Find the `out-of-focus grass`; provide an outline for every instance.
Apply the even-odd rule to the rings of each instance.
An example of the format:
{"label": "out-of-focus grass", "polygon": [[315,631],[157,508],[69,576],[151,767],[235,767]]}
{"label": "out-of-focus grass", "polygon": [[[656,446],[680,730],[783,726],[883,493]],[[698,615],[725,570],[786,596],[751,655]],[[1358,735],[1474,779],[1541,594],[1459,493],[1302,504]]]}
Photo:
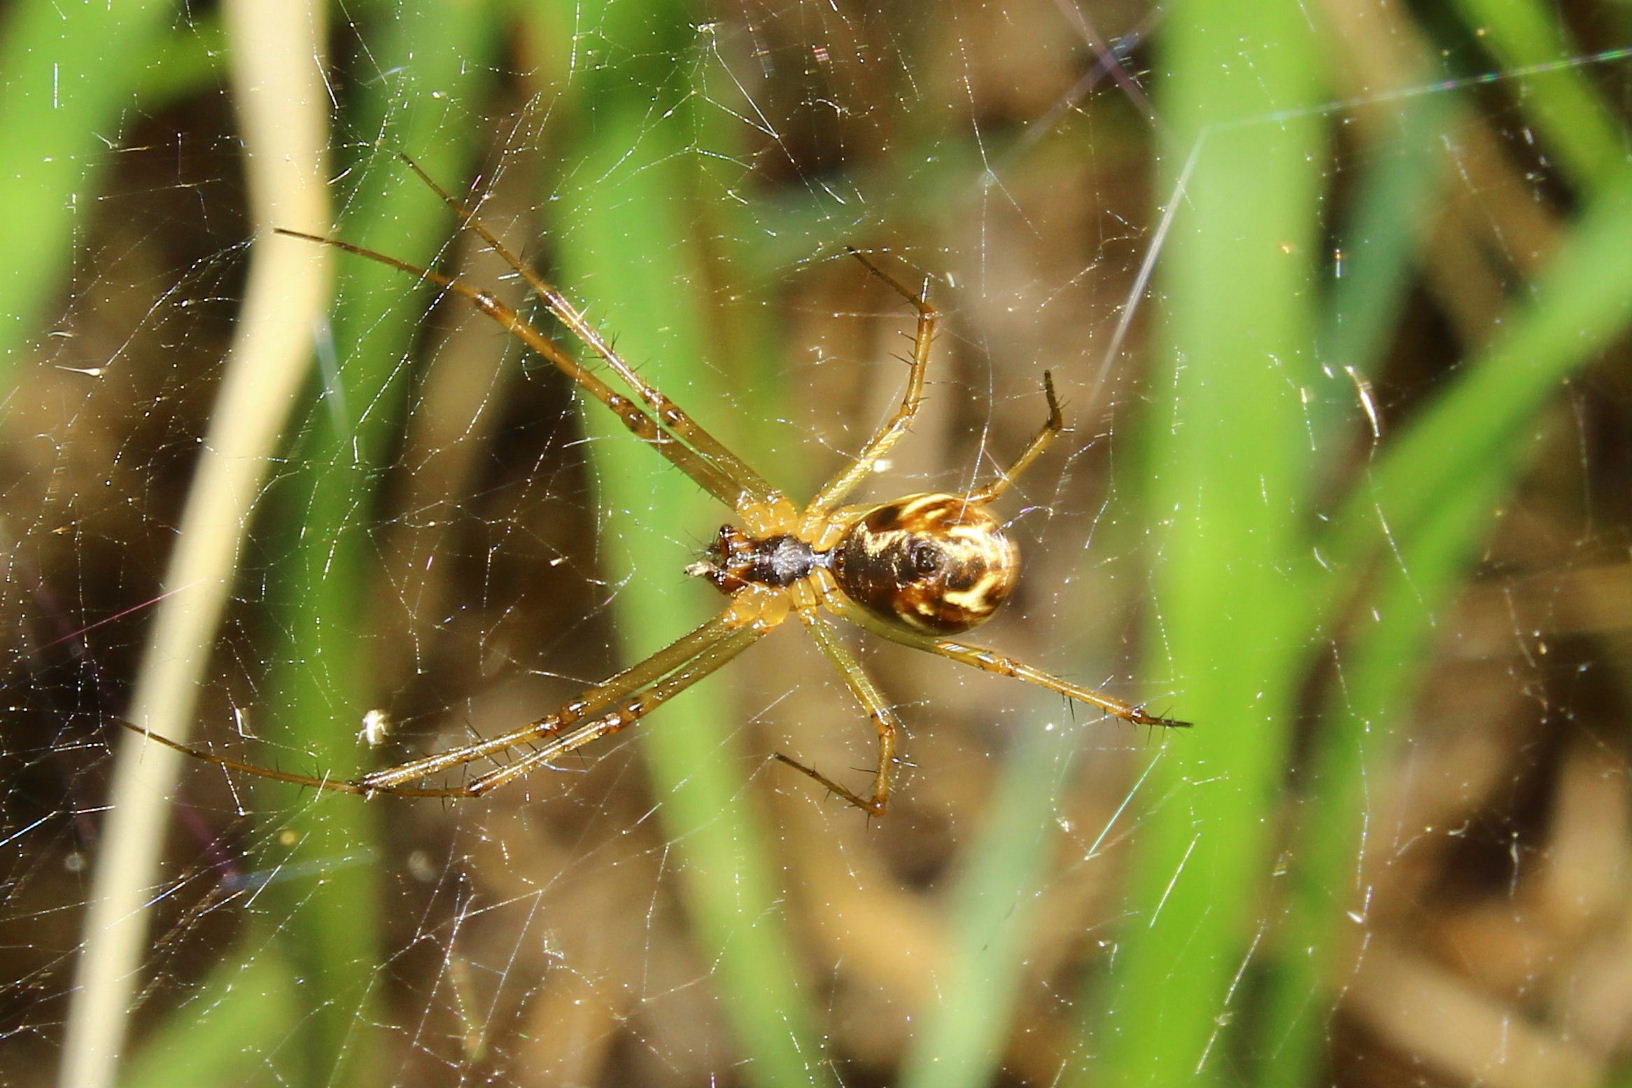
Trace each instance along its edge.
{"label": "out-of-focus grass", "polygon": [[1047,874],[1060,796],[1072,764],[1071,750],[1082,743],[1079,730],[1042,727],[1039,715],[1006,759],[989,810],[980,815],[981,829],[966,848],[950,895],[948,912],[952,930],[945,962],[937,966],[938,991],[945,997],[921,1014],[913,1046],[904,1057],[900,1082],[907,1088],[979,1088],[999,1075],[1021,1000],[1031,935],[1031,914]]}
{"label": "out-of-focus grass", "polygon": [[[402,418],[408,371],[405,362],[429,294],[393,270],[353,257],[341,262],[329,353],[291,465],[266,505],[282,559],[271,577],[272,612],[283,641],[266,649],[273,666],[257,722],[280,749],[313,752],[318,767],[343,767],[355,758],[351,743],[357,712],[373,699],[364,624],[373,564],[370,511]],[[250,925],[240,953],[223,962],[198,997],[157,1033],[137,1067],[162,1080],[174,1073],[173,1056],[214,1060],[213,1076],[265,1076],[292,1083],[364,1083],[376,1076],[376,1036],[356,1026],[372,1002],[381,918],[378,888],[379,810],[326,797],[291,810],[286,786],[255,782],[278,822],[262,836],[259,863],[265,870],[310,875],[271,882],[261,899],[268,925]],[[398,147],[422,149],[423,166],[450,182],[468,176],[479,149],[463,113],[486,94],[483,75],[498,43],[498,21],[489,7],[433,1],[400,6],[371,40],[374,60],[390,77],[360,83],[340,122],[351,131],[369,134],[350,170],[338,235],[412,261],[429,264],[456,222],[435,195],[418,184],[392,152]],[[300,1003],[263,1001],[262,991],[295,992]],[[284,976],[280,987],[264,977],[269,970]]]}
{"label": "out-of-focus grass", "polygon": [[1455,6],[1494,61],[1493,68],[1510,72],[1530,71],[1523,78],[1522,103],[1526,118],[1553,153],[1567,183],[1587,194],[1606,183],[1613,184],[1626,167],[1627,135],[1589,79],[1589,69],[1571,63],[1579,54],[1561,20],[1560,8],[1534,0],[1457,0]]}
{"label": "out-of-focus grass", "polygon": [[[1340,502],[1320,494],[1353,416],[1335,409],[1323,361],[1372,372],[1411,273],[1416,218],[1434,190],[1434,135],[1449,126],[1451,94],[1409,105],[1398,158],[1376,156],[1354,206],[1350,274],[1329,289],[1321,280],[1327,137],[1320,66],[1329,49],[1296,3],[1172,8],[1161,38],[1161,117],[1170,134],[1162,193],[1174,202],[1173,229],[1160,256],[1164,362],[1145,424],[1146,518],[1161,546],[1153,659],[1198,727],[1164,749],[1140,827],[1140,858],[1112,975],[1084,996],[1081,1083],[1314,1082],[1324,1044],[1369,774],[1419,683],[1436,616],[1461,585],[1492,512],[1525,466],[1521,432],[1573,371],[1627,324],[1632,288],[1632,196],[1619,129],[1579,70],[1554,69],[1528,80],[1521,102],[1586,209],[1494,342],[1464,361],[1436,404],[1378,450],[1375,465]],[[713,173],[733,150],[697,105],[706,62],[683,6],[621,3],[526,11],[539,36],[576,42],[573,71],[559,76],[566,141],[548,152],[565,165],[544,196],[565,284],[594,303],[626,355],[732,442],[731,380],[753,387],[757,415],[777,416],[774,367],[785,356],[747,335],[736,357],[712,356],[706,325],[735,273],[704,251],[751,240]],[[386,268],[343,260],[330,375],[277,499],[290,524],[272,610],[287,639],[266,653],[278,667],[256,725],[329,767],[348,766],[351,714],[368,703],[366,645],[358,636],[377,473],[401,414],[401,363],[427,296]],[[324,884],[273,886],[249,943],[154,1040],[131,1081],[151,1084],[178,1074],[159,1049],[194,1056],[199,1079],[246,1073],[234,1063],[281,1051],[291,1082],[367,1079],[371,1046],[353,1025],[376,971],[379,905],[368,863],[376,810],[323,801],[269,804],[298,842],[262,863],[318,862]],[[739,748],[726,678],[677,700],[643,740],[693,916],[750,1080],[771,1085],[824,1080],[823,1051],[799,956],[779,920],[775,855],[745,782],[755,761]],[[0,49],[0,147],[31,168],[0,176],[0,204],[11,214],[0,355],[9,355],[65,269],[96,138],[134,85],[158,102],[210,71],[206,51],[157,34],[162,5],[72,8],[25,1],[12,9]],[[406,148],[453,189],[469,174],[479,130],[446,120],[477,99],[499,48],[487,7],[450,3],[401,6],[368,42],[380,78],[355,83],[342,121],[366,148],[350,174],[341,236],[428,264],[454,221],[389,154]],[[1052,739],[1021,744],[951,901],[961,963],[907,1065],[909,1083],[988,1082],[995,1074],[1025,949],[1003,904],[1022,902],[1035,882],[1048,795],[1023,786],[1054,764]],[[693,581],[651,576],[674,568],[674,526],[711,525],[719,509],[591,404],[585,416],[608,537],[602,547],[628,661],[683,631],[719,601]],[[1375,617],[1344,637],[1344,696],[1319,707],[1306,794],[1283,843],[1292,726],[1309,674],[1351,612]],[[1502,65],[1548,65],[1571,50],[1542,4],[1463,2]],[[782,267],[826,212],[806,206],[761,242],[758,269]],[[300,977],[299,1005],[265,1001]],[[1270,876],[1276,847],[1286,847],[1284,876]],[[1140,496],[1145,485],[1125,472],[1120,491]]]}
{"label": "out-of-focus grass", "polygon": [[[269,720],[280,745],[311,753],[320,768],[346,767],[355,759],[356,715],[375,698],[366,625],[376,557],[371,542],[380,485],[406,411],[410,350],[431,292],[392,269],[357,257],[340,261],[332,346],[332,368],[319,364],[319,386],[294,455],[294,470],[272,497],[291,527],[273,584],[272,607],[281,640],[270,648]],[[361,82],[343,122],[347,131],[368,134],[341,208],[338,236],[414,263],[429,265],[458,221],[392,152],[412,148],[429,174],[458,189],[470,175],[482,150],[468,117],[480,112],[500,38],[498,18],[489,6],[424,0],[398,8],[370,43],[383,78]],[[281,817],[278,837],[262,846],[262,865],[314,873],[314,881],[276,882],[269,911],[281,953],[302,983],[302,1003],[308,1012],[274,1051],[297,1068],[292,1079],[315,1084],[368,1076],[383,1039],[356,1026],[369,1008],[380,954],[379,809],[347,799],[321,798]],[[257,792],[288,791],[268,782]]]}
{"label": "out-of-focus grass", "polygon": [[188,1008],[154,1026],[124,1064],[119,1081],[120,1088],[172,1088],[176,1085],[231,1084],[246,1086],[276,1082],[261,1057],[274,1051],[304,1014],[292,965],[269,949],[258,954],[231,958],[191,991]]}
{"label": "out-of-focus grass", "polygon": [[1097,1000],[1096,1062],[1074,1084],[1190,1084],[1229,1065],[1233,1042],[1229,1022],[1247,953],[1266,922],[1260,917],[1305,647],[1299,627],[1313,559],[1302,533],[1311,476],[1301,391],[1320,384],[1315,352],[1318,218],[1326,138],[1322,121],[1302,109],[1322,97],[1321,42],[1295,3],[1193,7],[1174,14],[1164,29],[1159,101],[1169,134],[1159,192],[1171,203],[1172,228],[1160,257],[1162,359],[1149,386],[1153,409],[1141,437],[1148,471],[1146,517],[1161,545],[1152,613],[1162,619],[1152,656],[1171,661],[1172,683],[1196,729],[1166,746],[1149,794],[1162,799],[1141,824],[1127,918],[1109,987]]}
{"label": "out-of-focus grass", "polygon": [[[1327,981],[1341,942],[1366,801],[1365,777],[1388,748],[1390,723],[1403,719],[1429,661],[1437,622],[1463,583],[1505,497],[1513,491],[1536,444],[1524,432],[1554,402],[1568,377],[1591,360],[1632,322],[1632,252],[1623,242],[1632,235],[1632,173],[1605,183],[1509,320],[1499,338],[1469,361],[1463,376],[1448,385],[1435,405],[1388,446],[1363,488],[1346,505],[1322,546],[1344,577],[1331,580],[1329,604],[1339,605],[1359,577],[1376,570],[1363,592],[1367,621],[1353,633],[1343,697],[1327,700],[1295,850],[1283,933],[1290,947],[1306,951],[1282,965],[1277,1006],[1263,1033],[1278,1073],[1307,1072],[1284,1067],[1284,1055],[1302,1051],[1311,1066],[1320,1041]],[[1317,619],[1329,626],[1338,616],[1327,612]]]}
{"label": "out-of-focus grass", "polygon": [[[1163,39],[1168,66],[1162,112],[1175,136],[1168,167],[1175,225],[1161,258],[1166,360],[1155,423],[1144,435],[1152,472],[1150,520],[1166,526],[1157,601],[1178,687],[1199,724],[1193,742],[1169,747],[1158,770],[1164,802],[1143,825],[1130,917],[1090,1049],[1093,1084],[1307,1083],[1318,1079],[1352,910],[1367,792],[1364,787],[1419,684],[1437,621],[1468,575],[1479,543],[1526,463],[1525,429],[1557,396],[1565,379],[1624,329],[1632,310],[1632,187],[1604,164],[1603,140],[1571,151],[1588,207],[1490,345],[1467,360],[1430,409],[1378,449],[1374,465],[1335,501],[1313,455],[1342,441],[1310,426],[1354,426],[1298,402],[1323,395],[1322,361],[1369,375],[1383,338],[1350,332],[1374,315],[1351,311],[1328,323],[1323,343],[1357,352],[1341,360],[1321,360],[1313,337],[1322,290],[1312,249],[1321,226],[1325,111],[1311,108],[1331,94],[1312,65],[1329,44],[1312,37],[1295,3],[1177,13]],[[1290,730],[1305,680],[1336,639],[1345,641],[1343,688],[1321,707],[1305,793],[1286,842],[1278,834],[1290,785]],[[1409,264],[1399,251],[1409,234],[1368,234],[1391,246],[1355,266],[1337,299],[1391,311]],[[1600,129],[1564,135],[1581,106],[1579,73],[1567,73],[1524,102],[1547,127],[1580,144]],[[1434,165],[1415,155],[1371,195],[1419,193],[1394,207],[1408,228]],[[1440,128],[1452,111],[1434,102],[1409,131]],[[1353,612],[1371,618],[1347,633],[1338,626]],[[1538,57],[1531,38],[1526,62],[1559,60],[1565,51]],[[1525,20],[1545,19],[1542,8],[1521,3]],[[1217,65],[1226,50],[1240,63]]]}
{"label": "out-of-focus grass", "polygon": [[7,227],[0,234],[0,367],[0,381],[13,381],[13,359],[29,338],[45,304],[62,289],[101,171],[107,160],[109,139],[116,139],[121,110],[132,103],[143,67],[165,42],[164,21],[172,6],[151,0],[117,4],[58,4],[45,0],[25,0],[12,6],[0,25],[0,148],[4,148],[7,166],[0,170],[0,207],[5,209]]}
{"label": "out-of-focus grass", "polygon": [[[721,407],[739,401],[715,365],[731,369],[750,359],[756,368],[730,370],[761,406],[774,402],[774,352],[749,349],[742,359],[718,359],[721,339],[709,336],[707,315],[728,273],[705,256],[716,236],[733,236],[727,195],[703,168],[710,155],[731,156],[697,110],[703,41],[686,4],[591,3],[570,11],[535,15],[539,37],[558,41],[577,31],[577,76],[565,86],[573,140],[560,151],[571,171],[551,189],[550,222],[565,283],[595,300],[597,323],[616,333],[619,350],[637,367],[651,362],[654,381],[727,442],[737,436],[721,427]],[[661,818],[679,861],[686,900],[750,1082],[763,1085],[827,1083],[829,1076],[799,959],[780,920],[778,884],[764,815],[744,787],[753,766],[741,749],[727,681],[715,677],[663,707],[663,721],[641,739],[656,784]],[[601,552],[609,577],[623,584],[613,608],[631,662],[681,634],[721,601],[695,579],[664,581],[652,572],[675,569],[674,527],[707,525],[721,518],[718,504],[637,442],[597,404],[589,404],[585,415],[599,500],[611,514]]]}

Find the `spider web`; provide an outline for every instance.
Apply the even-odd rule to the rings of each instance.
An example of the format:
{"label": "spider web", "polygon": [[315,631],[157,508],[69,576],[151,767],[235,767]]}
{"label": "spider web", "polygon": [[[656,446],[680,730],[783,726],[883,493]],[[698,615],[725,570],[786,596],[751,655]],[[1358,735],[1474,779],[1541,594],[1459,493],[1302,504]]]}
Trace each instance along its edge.
{"label": "spider web", "polygon": [[[1324,4],[1279,38],[1265,28],[1196,64],[1182,7],[963,4],[878,10],[805,1],[690,11],[379,3],[332,10],[323,46],[265,58],[320,73],[337,234],[465,276],[521,306],[517,278],[471,242],[396,156],[409,152],[581,303],[640,371],[800,501],[846,461],[898,401],[911,312],[843,252],[854,244],[945,307],[925,410],[866,496],[967,489],[1007,462],[1043,420],[1042,371],[1051,371],[1073,428],[1002,502],[1027,563],[1019,595],[977,641],[1199,724],[1187,734],[1145,735],[1027,687],[845,632],[909,729],[891,812],[873,823],[766,759],[782,750],[862,789],[875,756],[871,727],[794,623],[630,732],[483,799],[447,802],[323,795],[187,763],[163,793],[160,867],[134,884],[142,942],[102,991],[128,1020],[85,1015],[86,926],[121,807],[108,798],[159,615],[197,587],[171,565],[253,283],[248,162],[269,156],[241,131],[228,66],[250,48],[215,11],[192,10],[163,35],[79,222],[72,273],[14,358],[5,445],[11,717],[4,734],[3,1083],[71,1083],[87,1037],[118,1048],[116,1083],[871,1084],[1166,1082],[1553,1084],[1605,1079],[1624,1066],[1631,997],[1625,717],[1628,445],[1620,329],[1624,260],[1586,260],[1623,220],[1627,27],[1608,3],[1533,12],[1529,29],[1462,7]],[[216,518],[245,538],[197,688],[194,740],[256,763],[343,777],[522,724],[693,627],[720,599],[683,572],[726,513],[490,322],[397,274],[337,256],[332,323],[285,319],[316,361],[245,510]],[[1185,82],[1218,88],[1299,48],[1323,59],[1318,93],[1207,124],[1181,114]],[[1306,328],[1271,309],[1207,314],[1216,281],[1190,281],[1211,238],[1253,272],[1289,261]],[[1470,399],[1532,328],[1534,391]],[[1407,483],[1435,480],[1489,432],[1500,440],[1413,523]],[[1262,167],[1262,199],[1212,208],[1221,163]],[[1314,131],[1306,182],[1273,176],[1274,138]],[[1304,236],[1254,235],[1248,225],[1282,207],[1307,207]],[[1195,350],[1194,326],[1218,331],[1217,358]]]}

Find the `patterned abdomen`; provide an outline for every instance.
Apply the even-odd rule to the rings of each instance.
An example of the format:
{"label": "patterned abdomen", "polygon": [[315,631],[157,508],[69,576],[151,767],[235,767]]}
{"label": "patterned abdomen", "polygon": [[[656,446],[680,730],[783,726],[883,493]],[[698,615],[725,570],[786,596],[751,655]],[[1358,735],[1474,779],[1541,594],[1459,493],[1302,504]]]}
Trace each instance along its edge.
{"label": "patterned abdomen", "polygon": [[832,572],[844,594],[879,618],[909,629],[938,635],[962,632],[987,620],[1010,597],[1018,572],[1018,548],[989,513],[961,497],[941,492],[912,496],[874,508],[853,524],[833,553]]}

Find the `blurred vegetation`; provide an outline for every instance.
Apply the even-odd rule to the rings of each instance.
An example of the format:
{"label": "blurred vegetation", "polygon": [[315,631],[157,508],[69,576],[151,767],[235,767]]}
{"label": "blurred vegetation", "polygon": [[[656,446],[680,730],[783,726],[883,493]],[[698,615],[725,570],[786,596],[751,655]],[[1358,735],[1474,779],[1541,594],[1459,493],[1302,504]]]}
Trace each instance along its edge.
{"label": "blurred vegetation", "polygon": [[[1627,587],[1625,328],[1632,311],[1625,7],[1494,0],[1422,5],[1110,5],[1055,50],[1022,45],[1069,35],[1057,11],[918,10],[714,11],[656,0],[565,6],[401,1],[348,7],[333,50],[339,235],[419,264],[466,259],[453,217],[395,159],[404,149],[456,192],[493,185],[505,223],[662,387],[801,495],[876,419],[896,373],[849,354],[834,402],[873,413],[840,425],[803,407],[810,333],[833,312],[907,326],[839,257],[845,243],[880,249],[933,276],[941,256],[992,276],[954,285],[939,404],[999,387],[1002,442],[1036,425],[1036,358],[1085,387],[1113,373],[1118,393],[1080,419],[1069,505],[1094,553],[1039,556],[1042,636],[1082,678],[1116,668],[1196,729],[1137,745],[1104,798],[1077,800],[1098,751],[1082,729],[1043,730],[1059,708],[1008,690],[970,697],[974,718],[1010,702],[1026,714],[970,776],[923,757],[902,812],[874,827],[765,772],[734,670],[670,707],[636,745],[651,781],[587,832],[566,831],[585,803],[445,830],[446,868],[499,902],[536,896],[552,927],[644,932],[634,957],[653,977],[548,977],[503,1014],[440,991],[460,984],[446,920],[411,923],[464,900],[417,897],[401,832],[435,816],[257,788],[247,837],[254,870],[323,873],[270,882],[227,936],[148,993],[127,1083],[419,1083],[428,1077],[513,1082],[583,1061],[582,1082],[634,1084],[704,1067],[722,1083],[1096,1084],[1573,1083],[1624,1077],[1625,1029],[1584,1030],[1561,1009],[1573,965],[1602,961],[1631,918],[1619,877],[1561,913],[1551,857],[1570,795],[1546,775],[1588,747],[1626,779],[1624,622],[1594,618]],[[466,580],[394,642],[380,600],[414,610],[383,526],[419,517],[401,505],[415,418],[460,332],[425,331],[433,293],[384,268],[350,260],[337,289],[328,363],[259,510],[260,538],[235,639],[271,755],[350,771],[355,710],[435,690],[455,729],[483,692],[426,688],[416,640],[459,629],[462,599],[499,613],[515,600],[473,535],[450,561]],[[44,343],[103,283],[86,255],[132,175],[150,182],[168,130],[178,152],[231,139],[221,69],[240,48],[205,14],[167,25],[160,5],[60,6],[17,0],[0,29],[0,202],[11,211],[0,352],[21,389],[36,380]],[[526,641],[614,642],[616,661],[638,661],[717,604],[709,589],[677,575],[677,545],[704,539],[722,513],[596,410],[513,456],[500,420],[468,481],[479,505],[528,468],[578,487],[571,590],[563,606],[472,652],[472,673]],[[1110,283],[1061,338],[1025,339],[969,295],[1003,287],[1011,237],[1042,265],[1017,275],[1040,326],[1083,279]],[[1430,991],[1399,962],[1470,998],[1468,1019],[1414,1037],[1388,1016]],[[548,853],[564,842],[610,872],[607,886],[558,906]],[[866,765],[865,725],[828,691],[803,706]],[[901,697],[926,736],[974,681]],[[507,827],[543,868],[483,878]],[[198,229],[174,210],[141,244],[183,252],[230,243],[158,237]],[[997,422],[984,416],[932,451],[963,466]],[[1479,1054],[1492,1024],[1519,1026],[1507,1058],[1458,1065],[1458,1043]],[[574,984],[610,1014],[587,1036],[568,1032]],[[705,978],[707,997],[672,998],[673,958]],[[1413,776],[1468,774],[1413,809]],[[616,892],[623,874],[664,878],[638,903]],[[1132,225],[1079,208],[1102,198],[1144,214]],[[598,667],[589,653],[561,667],[517,652],[515,671]],[[11,418],[13,471],[42,475]],[[1113,339],[1127,291],[1139,306],[1130,339]],[[1089,439],[1104,428],[1124,454],[1112,467]],[[1593,993],[1632,993],[1625,964]],[[824,433],[807,460],[788,437]],[[820,342],[856,343],[855,319]],[[1131,615],[1144,649],[1121,655]],[[572,626],[585,604],[609,629]],[[164,271],[156,295],[197,270]],[[783,670],[763,647],[756,678]]]}

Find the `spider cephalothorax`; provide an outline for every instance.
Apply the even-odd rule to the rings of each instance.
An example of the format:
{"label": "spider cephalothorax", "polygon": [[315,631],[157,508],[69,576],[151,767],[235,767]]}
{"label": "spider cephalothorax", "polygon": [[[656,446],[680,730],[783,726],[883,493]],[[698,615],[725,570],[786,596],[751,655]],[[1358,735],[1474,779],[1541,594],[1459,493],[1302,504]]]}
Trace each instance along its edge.
{"label": "spider cephalothorax", "polygon": [[832,553],[816,551],[812,545],[789,533],[781,533],[759,539],[734,525],[724,525],[703,558],[687,567],[686,574],[707,579],[724,594],[733,595],[753,583],[782,589],[811,576],[816,569],[829,567]]}
{"label": "spider cephalothorax", "polygon": [[[1140,725],[1187,725],[1044,672],[999,652],[945,638],[983,623],[1010,597],[1018,571],[1018,550],[988,509],[1065,427],[1050,377],[1043,374],[1049,416],[1020,456],[988,483],[963,494],[919,494],[873,506],[840,506],[907,432],[920,407],[938,314],[923,292],[912,292],[853,249],[863,266],[906,298],[918,312],[907,384],[899,408],[871,437],[853,461],[834,475],[802,511],[628,365],[568,299],[502,244],[478,218],[409,163],[483,241],[527,281],[551,313],[635,395],[618,392],[493,294],[460,280],[336,239],[279,231],[390,265],[463,297],[611,410],[630,432],[733,511],[738,523],[722,528],[706,556],[686,570],[707,579],[731,599],[719,614],[655,653],[539,719],[500,735],[346,780],[310,777],[252,765],[154,737],[195,757],[254,774],[347,793],[445,797],[481,795],[600,737],[619,732],[725,664],[792,615],[797,617],[866,712],[878,735],[878,759],[871,796],[863,796],[787,756],[776,756],[874,816],[887,809],[895,763],[898,715],[831,627],[839,617],[887,638],[989,672],[1020,679]],[[415,785],[430,776],[521,751],[521,755],[458,786]]]}

